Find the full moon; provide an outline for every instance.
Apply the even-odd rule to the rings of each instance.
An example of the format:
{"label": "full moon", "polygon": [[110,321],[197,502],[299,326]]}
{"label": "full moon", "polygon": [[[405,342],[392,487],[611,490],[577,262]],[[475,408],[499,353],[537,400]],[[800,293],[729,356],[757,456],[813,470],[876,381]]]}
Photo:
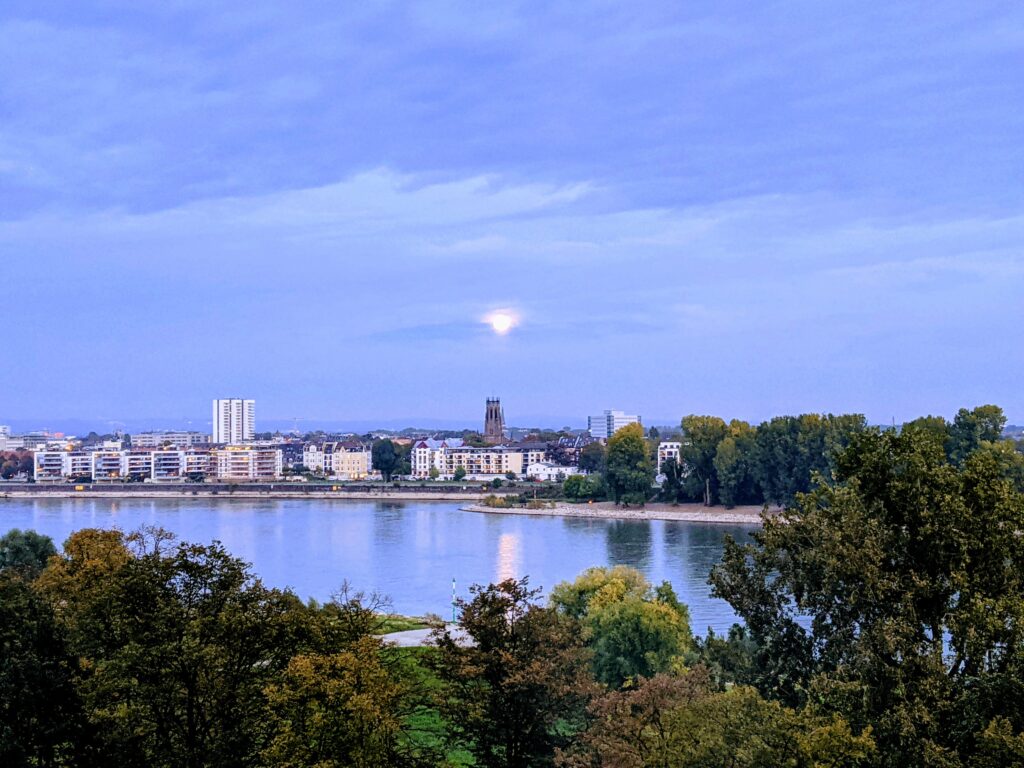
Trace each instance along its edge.
{"label": "full moon", "polygon": [[516,324],[516,318],[508,312],[500,311],[496,311],[488,316],[485,320],[498,335],[506,335]]}

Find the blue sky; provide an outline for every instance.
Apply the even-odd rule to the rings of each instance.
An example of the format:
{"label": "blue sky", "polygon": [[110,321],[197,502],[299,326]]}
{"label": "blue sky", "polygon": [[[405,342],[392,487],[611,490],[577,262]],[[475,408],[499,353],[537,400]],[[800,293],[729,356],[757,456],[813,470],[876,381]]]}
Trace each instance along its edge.
{"label": "blue sky", "polygon": [[[7,329],[0,353],[0,421],[59,427],[62,419],[202,421],[214,396],[255,397],[260,418],[328,421],[479,421],[485,396],[499,393],[512,423],[582,424],[587,413],[617,406],[661,424],[693,411],[757,420],[783,413],[856,410],[881,423],[993,401],[1024,423],[1024,5],[1015,2],[415,3],[8,2],[0,6],[0,281]],[[521,324],[505,337],[493,335],[480,318],[501,307],[514,309]]]}

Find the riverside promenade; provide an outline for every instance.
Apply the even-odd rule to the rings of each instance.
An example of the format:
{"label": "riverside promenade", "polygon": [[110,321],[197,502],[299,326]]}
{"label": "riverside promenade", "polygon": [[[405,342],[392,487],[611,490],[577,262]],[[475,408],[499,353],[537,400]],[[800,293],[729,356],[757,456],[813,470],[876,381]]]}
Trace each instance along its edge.
{"label": "riverside promenade", "polygon": [[0,483],[0,498],[93,498],[178,499],[206,497],[234,499],[265,499],[269,498],[306,499],[444,501],[476,502],[494,492],[490,487],[484,488],[477,484],[427,486],[368,484],[344,484],[277,482],[273,483],[84,483]]}

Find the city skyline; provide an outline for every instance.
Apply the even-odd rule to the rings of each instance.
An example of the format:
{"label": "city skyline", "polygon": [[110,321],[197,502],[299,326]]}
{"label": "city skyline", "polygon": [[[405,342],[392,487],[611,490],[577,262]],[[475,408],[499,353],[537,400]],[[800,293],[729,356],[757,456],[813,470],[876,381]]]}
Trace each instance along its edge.
{"label": "city skyline", "polygon": [[4,341],[0,421],[82,419],[202,419],[210,392],[248,392],[272,420],[475,422],[482,394],[503,392],[511,421],[577,422],[615,402],[658,423],[695,411],[758,421],[788,412],[860,412],[878,424],[995,402],[1017,423],[1024,422],[1024,355],[1017,330],[1024,325],[1024,197],[1019,28],[1024,28],[1024,6],[935,2],[922,9],[875,2],[779,7],[741,1],[697,9],[664,2],[617,8],[491,6],[463,3],[277,9],[257,4],[248,15],[191,3],[117,11],[59,2],[44,5],[14,1],[0,10],[0,44],[6,52],[0,128],[0,249],[3,299],[25,320]]}

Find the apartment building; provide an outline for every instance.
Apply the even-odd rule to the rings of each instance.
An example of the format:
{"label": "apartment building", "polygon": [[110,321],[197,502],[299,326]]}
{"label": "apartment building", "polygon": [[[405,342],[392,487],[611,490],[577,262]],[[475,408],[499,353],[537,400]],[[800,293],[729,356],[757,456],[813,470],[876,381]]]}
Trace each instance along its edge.
{"label": "apartment building", "polygon": [[209,442],[209,435],[193,431],[151,431],[131,435],[131,443],[133,448],[161,448],[165,446],[182,449]]}
{"label": "apartment building", "polygon": [[230,398],[213,400],[213,428],[212,443],[233,445],[244,443],[253,440],[255,433],[255,401],[250,399]]}
{"label": "apartment building", "polygon": [[283,468],[282,454],[279,449],[267,448],[250,448],[235,446],[231,446],[212,451],[212,462],[216,480],[271,480],[280,478]]}
{"label": "apartment building", "polygon": [[311,471],[342,480],[363,480],[370,474],[372,463],[371,452],[367,446],[356,442],[325,442],[308,444],[303,448],[303,465]]}
{"label": "apartment building", "polygon": [[662,464],[667,461],[673,461],[680,462],[681,443],[676,441],[663,441],[658,445],[657,452],[657,474],[662,474]]}
{"label": "apartment building", "polygon": [[418,477],[429,477],[431,468],[437,468],[439,477],[446,479],[452,478],[459,467],[465,470],[467,477],[471,479],[488,479],[512,473],[519,477],[524,477],[529,466],[547,460],[546,446],[542,444],[491,446],[468,446],[459,441],[458,446],[451,441],[436,442],[423,440],[415,444],[412,451],[413,476]]}
{"label": "apartment building", "polygon": [[186,480],[210,478],[233,481],[274,480],[280,477],[283,463],[281,450],[270,448],[229,447],[213,451],[193,449],[185,450],[154,450],[36,451],[34,455],[34,471],[37,482],[60,482],[73,479],[90,478],[96,482],[130,479],[151,482],[181,482]]}

